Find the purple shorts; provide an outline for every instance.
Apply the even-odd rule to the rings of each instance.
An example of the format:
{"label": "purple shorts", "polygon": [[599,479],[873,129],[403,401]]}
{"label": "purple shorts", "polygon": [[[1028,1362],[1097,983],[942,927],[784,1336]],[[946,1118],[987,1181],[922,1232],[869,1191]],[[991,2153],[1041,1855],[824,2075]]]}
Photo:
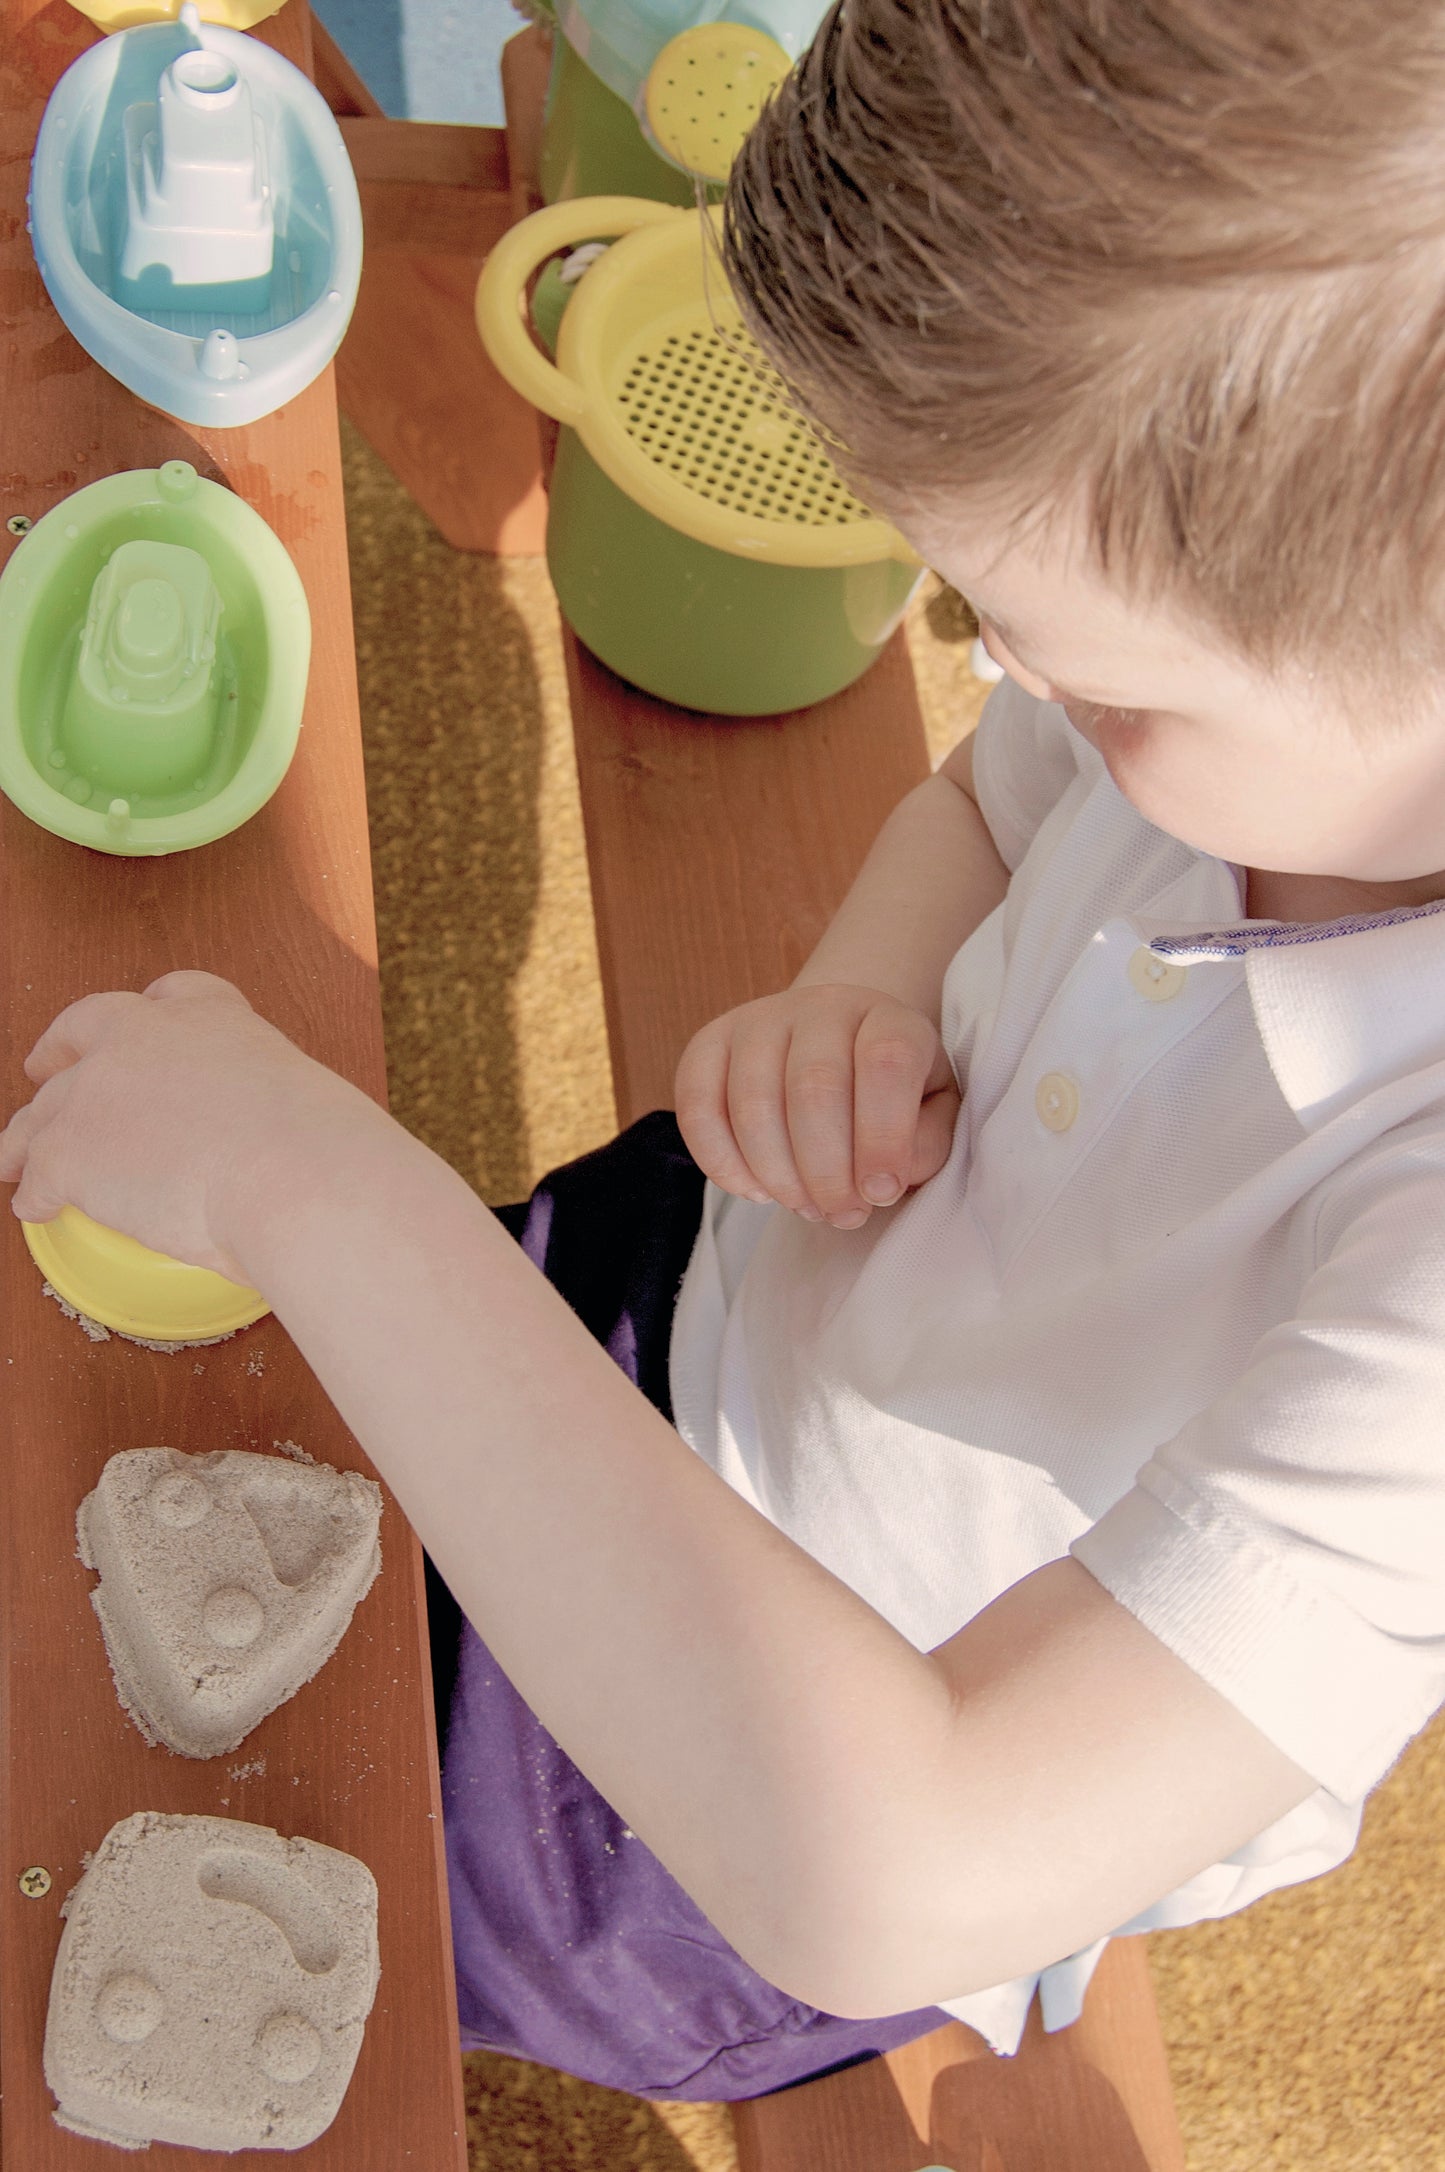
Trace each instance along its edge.
{"label": "purple shorts", "polygon": [[[647,2098],[725,2101],[764,2095],[907,2042],[950,2018],[935,2007],[873,2021],[846,2020],[819,2012],[770,1985],[736,1954],[667,1871],[593,1788],[523,1702],[427,1560],[451,1913],[462,2047],[501,2051]],[[618,1363],[671,1422],[667,1359],[673,1309],[700,1219],[704,1177],[688,1153],[670,1111],[641,1118],[612,1143],[550,1174],[526,1203],[497,1210],[504,1224]]]}

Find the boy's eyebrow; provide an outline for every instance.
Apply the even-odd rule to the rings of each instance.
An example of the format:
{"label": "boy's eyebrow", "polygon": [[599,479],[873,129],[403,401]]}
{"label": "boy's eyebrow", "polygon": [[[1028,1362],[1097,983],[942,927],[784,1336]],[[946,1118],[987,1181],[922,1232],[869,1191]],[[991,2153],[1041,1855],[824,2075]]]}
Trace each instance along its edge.
{"label": "boy's eyebrow", "polygon": [[[1021,663],[1031,670],[1038,668],[1030,661],[1027,651],[1029,644],[1008,623],[985,604],[974,602],[975,615],[997,633]],[[1039,676],[1051,676],[1040,671]]]}
{"label": "boy's eyebrow", "polygon": [[[985,606],[975,604],[975,613],[997,633],[1019,662],[1052,685],[1056,685],[1053,674],[1034,663],[1027,652],[1028,646],[1005,622]],[[1091,701],[1103,707],[1130,705],[1116,703],[1115,697],[1079,686],[1057,689],[1065,694],[1081,701]]]}
{"label": "boy's eyebrow", "polygon": [[997,633],[1019,662],[1042,678],[1048,678],[1052,684],[1052,674],[1041,669],[1031,661],[1028,651],[1029,644],[1021,637],[1000,617],[984,605],[974,605],[976,615]]}

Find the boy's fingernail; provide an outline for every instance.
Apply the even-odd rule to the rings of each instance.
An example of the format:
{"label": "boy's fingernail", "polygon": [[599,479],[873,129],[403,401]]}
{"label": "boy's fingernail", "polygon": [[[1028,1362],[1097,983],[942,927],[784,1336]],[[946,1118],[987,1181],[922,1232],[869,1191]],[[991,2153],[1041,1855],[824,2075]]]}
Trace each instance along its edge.
{"label": "boy's fingernail", "polygon": [[877,1205],[891,1204],[900,1194],[902,1188],[896,1176],[884,1174],[865,1178],[860,1188],[865,1198]]}
{"label": "boy's fingernail", "polygon": [[818,1222],[823,1218],[818,1210],[810,1206],[802,1206],[797,1211],[801,1217],[811,1222]]}
{"label": "boy's fingernail", "polygon": [[751,1201],[761,1204],[772,1204],[772,1195],[762,1189],[748,1190],[745,1196]]}

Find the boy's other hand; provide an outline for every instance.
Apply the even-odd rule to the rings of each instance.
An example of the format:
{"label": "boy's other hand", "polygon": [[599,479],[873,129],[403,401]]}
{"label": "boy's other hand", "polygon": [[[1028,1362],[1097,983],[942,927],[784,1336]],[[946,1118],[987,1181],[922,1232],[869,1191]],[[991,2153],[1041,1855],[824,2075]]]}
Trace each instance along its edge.
{"label": "boy's other hand", "polygon": [[888,1205],[935,1174],[947,1160],[962,1098],[937,1029],[925,1014],[876,988],[831,984],[798,987],[736,1007],[695,1033],[680,1059],[675,1082],[676,1116],[687,1147],[706,1174],[725,1190],[760,1201],[777,1201],[809,1219],[825,1219],[838,1228],[858,1228],[876,1205]]}
{"label": "boy's other hand", "polygon": [[115,991],[86,996],[63,1011],[36,1043],[24,1067],[38,1091],[0,1133],[0,1181],[17,1184],[11,1209],[23,1222],[47,1221],[67,1204],[157,1250],[244,1283],[248,1278],[233,1248],[233,1230],[244,1203],[264,1187],[274,1207],[277,1188],[304,1171],[308,1146],[349,1118],[387,1120],[363,1094],[304,1054],[257,1014],[235,986],[206,972],[183,971],[167,974],[140,993]]}

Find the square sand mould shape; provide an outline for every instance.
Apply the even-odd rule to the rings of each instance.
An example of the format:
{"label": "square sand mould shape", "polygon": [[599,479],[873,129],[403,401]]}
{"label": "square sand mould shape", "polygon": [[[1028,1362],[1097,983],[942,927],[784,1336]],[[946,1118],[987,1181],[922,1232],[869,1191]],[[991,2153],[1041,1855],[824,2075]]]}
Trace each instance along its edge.
{"label": "square sand mould shape", "polygon": [[377,1888],[367,1867],[342,1851],[236,1819],[139,1812],[113,1826],[64,1906],[65,1923],[53,1973],[44,2048],[44,2076],[59,2105],[55,2121],[73,2132],[133,2150],[155,2141],[223,2151],[300,2148],[314,2141],[333,2121],[348,2087],[378,1983]]}
{"label": "square sand mould shape", "polygon": [[102,1579],[90,1596],[101,1625],[120,1701],[148,1741],[195,1758],[211,1758],[234,1750],[259,1721],[316,1674],[337,1646],[359,1601],[379,1573],[380,1487],[359,1474],[240,1451],[188,1454],[167,1447],[121,1451],[111,1457],[77,1514],[78,1557]]}

